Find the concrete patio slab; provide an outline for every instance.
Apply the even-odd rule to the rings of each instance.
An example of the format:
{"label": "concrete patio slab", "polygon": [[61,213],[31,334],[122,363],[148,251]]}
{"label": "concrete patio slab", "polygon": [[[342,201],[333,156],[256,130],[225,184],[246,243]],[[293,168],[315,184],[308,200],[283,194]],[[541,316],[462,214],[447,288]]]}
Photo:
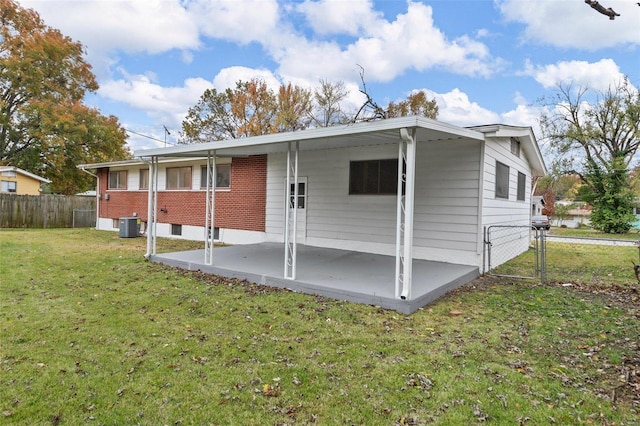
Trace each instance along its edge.
{"label": "concrete patio slab", "polygon": [[422,260],[413,260],[412,298],[404,300],[395,297],[395,257],[389,256],[297,245],[297,275],[295,280],[284,279],[284,244],[274,243],[255,244],[218,247],[214,248],[213,265],[205,265],[204,250],[158,254],[151,257],[150,261],[190,270],[197,270],[226,277],[244,279],[254,283],[337,299],[377,306],[409,314],[440,297],[449,291],[469,282],[479,276],[478,268],[472,266]]}

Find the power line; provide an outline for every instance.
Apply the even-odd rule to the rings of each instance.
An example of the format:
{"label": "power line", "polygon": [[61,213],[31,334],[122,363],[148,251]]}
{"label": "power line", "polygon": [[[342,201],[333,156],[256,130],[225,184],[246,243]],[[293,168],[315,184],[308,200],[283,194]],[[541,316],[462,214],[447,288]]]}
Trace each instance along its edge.
{"label": "power line", "polygon": [[130,133],[146,138],[156,141],[164,143],[167,143],[171,145],[176,145],[165,140],[163,140],[146,135],[124,128],[125,131],[129,133]]}

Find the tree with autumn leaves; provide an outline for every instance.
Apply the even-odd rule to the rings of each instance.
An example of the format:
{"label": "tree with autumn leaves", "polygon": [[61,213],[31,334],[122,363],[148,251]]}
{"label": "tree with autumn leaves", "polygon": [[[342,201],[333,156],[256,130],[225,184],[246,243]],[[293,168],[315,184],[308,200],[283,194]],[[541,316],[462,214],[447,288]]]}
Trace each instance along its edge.
{"label": "tree with autumn leaves", "polygon": [[97,91],[98,85],[89,65],[83,57],[83,46],[45,24],[34,10],[21,8],[14,0],[0,0],[0,164],[15,166],[48,178],[52,180],[51,189],[56,192],[70,194],[87,189],[95,183],[94,178],[76,169],[78,164],[129,158],[130,154],[125,146],[126,134],[115,116],[104,116],[97,110],[87,106],[82,102],[87,93]]}
{"label": "tree with autumn leaves", "polygon": [[437,103],[421,91],[410,94],[406,99],[395,103],[391,102],[385,110],[375,105],[377,109],[383,112],[380,117],[372,115],[363,118],[361,114],[369,104],[375,104],[366,92],[367,102],[356,114],[350,114],[340,106],[348,94],[342,82],[335,83],[320,79],[320,85],[313,90],[307,89],[290,83],[281,85],[277,91],[270,89],[265,82],[259,79],[252,79],[248,82],[238,81],[235,88],[222,91],[215,89],[206,89],[197,104],[189,109],[186,117],[182,124],[181,138],[183,143],[196,143],[302,130],[309,128],[326,127],[361,120],[417,115],[436,119],[438,112]]}

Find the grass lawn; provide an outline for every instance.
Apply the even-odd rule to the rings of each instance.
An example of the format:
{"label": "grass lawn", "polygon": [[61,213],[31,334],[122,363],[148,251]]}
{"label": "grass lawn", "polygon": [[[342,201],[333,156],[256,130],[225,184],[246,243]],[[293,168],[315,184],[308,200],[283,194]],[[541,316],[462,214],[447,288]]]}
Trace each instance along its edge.
{"label": "grass lawn", "polygon": [[[144,261],[145,239],[122,239],[112,232],[67,229],[63,230],[0,230],[0,424],[159,424],[268,425],[303,424],[411,425],[422,424],[466,425],[484,423],[525,425],[560,424],[639,425],[640,398],[638,394],[640,315],[637,300],[611,297],[606,292],[488,277],[481,278],[409,316],[387,310],[258,286],[247,283],[177,270]],[[159,251],[190,249],[193,243],[159,239]]]}
{"label": "grass lawn", "polygon": [[[627,247],[557,242],[546,242],[546,250],[547,280],[565,283],[577,283],[586,284],[598,287],[608,287],[617,286],[630,289],[639,287],[634,273],[633,262],[638,263],[638,248],[631,246]],[[518,257],[496,268],[495,272],[499,274],[525,276],[535,276],[535,251],[532,249]]]}
{"label": "grass lawn", "polygon": [[639,241],[640,237],[640,230],[636,229],[632,229],[628,232],[623,234],[609,234],[587,227],[583,227],[576,229],[557,227],[555,226],[550,229],[549,235],[554,236],[580,237],[585,238],[593,238],[616,239]]}

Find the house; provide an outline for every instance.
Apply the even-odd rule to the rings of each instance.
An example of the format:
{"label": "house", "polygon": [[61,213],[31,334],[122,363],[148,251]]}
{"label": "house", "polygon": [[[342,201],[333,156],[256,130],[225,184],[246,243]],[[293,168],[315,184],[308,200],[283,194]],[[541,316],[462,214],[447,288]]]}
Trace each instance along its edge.
{"label": "house", "polygon": [[[392,119],[231,140],[137,151],[138,162],[92,165],[101,169],[98,193],[102,200],[100,217],[138,214],[147,224],[147,257],[157,262],[246,279],[259,283],[378,305],[410,313],[444,293],[477,277],[483,265],[483,229],[493,225],[515,225],[526,229],[513,236],[511,258],[528,249],[530,240],[531,192],[532,176],[543,176],[547,171],[531,128],[495,124],[464,128],[421,117],[403,117]],[[155,250],[155,237],[163,235],[203,239],[203,251],[158,255]],[[214,240],[236,244],[232,247],[214,248]]]}
{"label": "house", "polygon": [[545,205],[545,201],[543,196],[532,196],[532,213],[531,211],[532,216],[536,216],[541,215]]}
{"label": "house", "polygon": [[558,200],[555,204],[555,214],[551,219],[554,226],[570,228],[578,228],[581,226],[589,226],[590,222],[592,207],[584,202],[578,202],[566,200]]}
{"label": "house", "polygon": [[51,181],[47,179],[31,173],[20,168],[9,166],[0,166],[0,193],[11,193],[19,195],[40,195],[41,191],[41,185],[44,183],[50,183]]}

